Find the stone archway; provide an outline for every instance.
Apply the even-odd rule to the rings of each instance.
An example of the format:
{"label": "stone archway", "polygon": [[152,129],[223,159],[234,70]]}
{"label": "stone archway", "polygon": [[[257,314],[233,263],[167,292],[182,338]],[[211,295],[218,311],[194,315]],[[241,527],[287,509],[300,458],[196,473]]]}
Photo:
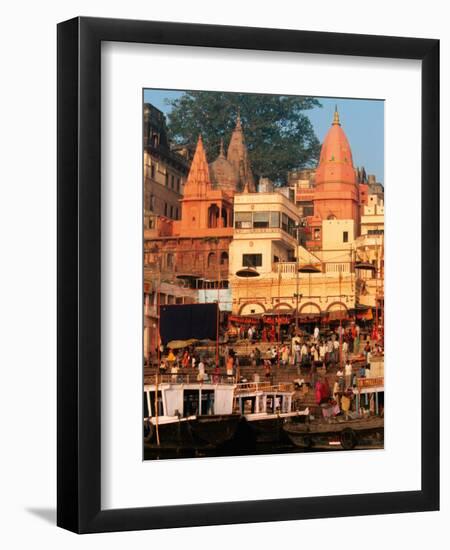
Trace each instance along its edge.
{"label": "stone archway", "polygon": [[321,311],[321,309],[319,305],[313,302],[308,302],[304,304],[299,308],[299,314],[320,315]]}
{"label": "stone archway", "polygon": [[220,211],[219,207],[215,204],[211,204],[208,209],[208,228],[215,228],[219,227],[219,223]]}
{"label": "stone archway", "polygon": [[273,306],[273,310],[278,310],[281,312],[285,311],[286,312],[292,312],[294,309],[291,304],[285,302],[281,302],[281,303],[276,304]]}
{"label": "stone archway", "polygon": [[220,256],[220,263],[222,266],[227,267],[229,262],[229,256],[227,252],[222,252]]}
{"label": "stone archway", "polygon": [[337,311],[341,311],[348,312],[348,308],[345,303],[339,301],[335,301],[328,305],[327,309],[325,310],[328,312]]}
{"label": "stone archway", "polygon": [[215,264],[216,266],[216,255],[214,252],[210,252],[207,257],[207,267],[209,268],[214,266]]}
{"label": "stone archway", "polygon": [[262,302],[248,302],[241,305],[238,312],[238,315],[253,315],[262,314],[266,312],[266,309]]}

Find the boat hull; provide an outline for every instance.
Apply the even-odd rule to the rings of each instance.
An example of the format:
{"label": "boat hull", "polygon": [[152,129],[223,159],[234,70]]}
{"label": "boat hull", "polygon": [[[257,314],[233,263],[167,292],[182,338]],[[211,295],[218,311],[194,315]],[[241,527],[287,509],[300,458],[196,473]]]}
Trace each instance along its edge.
{"label": "boat hull", "polygon": [[309,449],[313,448],[318,449],[350,450],[354,449],[383,448],[384,442],[384,418],[374,417],[376,418],[335,421],[336,422],[313,422],[302,424],[289,422],[284,425],[284,430],[292,443],[298,448]]}
{"label": "boat hull", "polygon": [[236,432],[241,415],[233,414],[231,415],[215,415],[201,416],[191,423],[191,429],[196,440],[203,444],[207,444],[215,446],[221,445],[233,438]]}
{"label": "boat hull", "polygon": [[216,447],[233,438],[241,416],[232,414],[233,415],[212,415],[195,417],[188,419],[181,418],[170,421],[165,421],[157,424],[153,421],[144,425],[144,441],[146,445],[158,445],[158,438],[160,447],[172,448],[176,449],[183,448],[189,448],[196,449]]}
{"label": "boat hull", "polygon": [[290,413],[291,414],[271,415],[262,415],[258,417],[260,415],[247,415],[244,417],[247,425],[250,431],[253,435],[257,443],[269,443],[280,444],[289,442],[289,438],[284,429],[285,422],[293,422],[291,423],[304,422],[305,417],[297,414],[294,415]]}

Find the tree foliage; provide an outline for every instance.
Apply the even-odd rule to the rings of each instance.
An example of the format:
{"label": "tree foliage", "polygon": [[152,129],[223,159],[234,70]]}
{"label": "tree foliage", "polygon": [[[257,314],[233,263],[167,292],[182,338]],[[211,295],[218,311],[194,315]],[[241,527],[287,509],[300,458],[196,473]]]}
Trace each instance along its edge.
{"label": "tree foliage", "polygon": [[319,157],[320,145],[309,119],[303,112],[321,105],[317,99],[310,97],[253,94],[215,92],[193,92],[185,92],[180,98],[167,101],[173,107],[169,116],[168,129],[170,138],[176,143],[195,143],[201,133],[206,147],[209,162],[215,159],[219,152],[220,140],[223,138],[226,151],[231,134],[235,126],[238,111],[240,112],[245,138],[253,171],[256,176],[268,177],[280,186],[286,183],[287,171],[313,166]]}

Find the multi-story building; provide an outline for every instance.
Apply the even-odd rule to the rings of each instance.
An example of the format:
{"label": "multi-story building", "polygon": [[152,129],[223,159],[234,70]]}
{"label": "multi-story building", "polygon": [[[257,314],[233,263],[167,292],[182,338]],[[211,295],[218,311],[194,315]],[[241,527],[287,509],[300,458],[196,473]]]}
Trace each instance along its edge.
{"label": "multi-story building", "polygon": [[226,158],[222,144],[218,158],[208,165],[201,135],[198,140],[195,152],[182,195],[179,200],[180,212],[180,219],[170,219],[166,216],[154,215],[148,217],[149,221],[144,230],[144,266],[157,266],[149,276],[149,281],[157,279],[160,272],[163,278],[180,281],[196,290],[196,299],[200,301],[218,300],[222,310],[229,309],[231,305],[231,295],[228,289],[229,269],[229,248],[233,235],[233,202],[235,193],[242,190],[256,190],[246,148],[241,121],[238,116],[236,126],[231,136]]}
{"label": "multi-story building", "polygon": [[164,114],[151,104],[145,103],[144,108],[144,221],[148,228],[153,222],[154,216],[163,216],[170,219],[180,219],[180,201],[183,195],[183,189],[189,166],[189,161],[187,157],[177,153],[171,148],[168,140]]}
{"label": "multi-story building", "polygon": [[152,228],[144,230],[144,264],[158,263],[162,272],[167,271],[179,277],[188,276],[194,281],[221,281],[221,286],[225,286],[228,276],[228,250],[232,235],[232,196],[221,189],[212,187],[206,155],[201,137],[200,137],[185,186],[183,198],[180,200],[181,220],[169,220],[160,217],[156,218]]}
{"label": "multi-story building", "polygon": [[[355,249],[356,261],[367,265],[365,270],[355,270],[358,274],[358,304],[376,309],[376,314],[383,309],[384,303],[384,203],[382,191],[372,188],[372,190],[376,190],[376,194],[368,194],[368,204],[364,206],[361,218],[361,235],[355,240]],[[368,265],[373,265],[372,269],[367,269]]]}
{"label": "multi-story building", "polygon": [[[332,316],[341,309],[347,311],[354,296],[354,282],[350,274],[350,268],[346,268],[347,274],[338,270],[327,269],[328,264],[318,256],[308,251],[298,243],[298,234],[300,218],[297,206],[280,192],[271,193],[246,193],[235,195],[234,210],[235,223],[233,240],[230,246],[230,277],[233,301],[233,312],[237,315],[265,315],[277,313],[294,317],[297,311],[299,320],[318,318],[326,311]],[[250,278],[245,276],[245,267],[253,268],[259,275]],[[305,266],[315,266],[317,273],[301,273]]]}

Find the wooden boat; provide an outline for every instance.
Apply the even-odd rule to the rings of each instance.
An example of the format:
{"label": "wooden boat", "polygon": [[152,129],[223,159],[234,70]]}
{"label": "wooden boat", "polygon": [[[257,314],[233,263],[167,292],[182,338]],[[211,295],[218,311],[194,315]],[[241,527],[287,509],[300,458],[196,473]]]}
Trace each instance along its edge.
{"label": "wooden boat", "polygon": [[166,448],[205,448],[219,446],[233,437],[236,431],[241,415],[233,413],[233,400],[235,384],[226,380],[217,383],[203,382],[187,377],[168,375],[159,375],[157,380],[153,379],[144,384],[144,440],[147,445],[155,445]]}
{"label": "wooden boat", "polygon": [[245,421],[246,426],[257,443],[280,443],[289,441],[283,429],[284,423],[288,420],[295,421],[310,414],[308,408],[303,411],[293,410],[293,400],[294,390],[291,384],[281,384],[273,385],[268,382],[240,383],[235,387],[235,410],[239,411]]}
{"label": "wooden boat", "polygon": [[300,424],[301,423],[287,422],[284,426],[284,430],[294,445],[301,448],[308,449],[312,448],[325,449],[341,449],[350,450],[356,448],[382,448],[384,441],[384,418],[379,416],[374,417],[347,419],[341,417],[325,420],[316,420]]}

